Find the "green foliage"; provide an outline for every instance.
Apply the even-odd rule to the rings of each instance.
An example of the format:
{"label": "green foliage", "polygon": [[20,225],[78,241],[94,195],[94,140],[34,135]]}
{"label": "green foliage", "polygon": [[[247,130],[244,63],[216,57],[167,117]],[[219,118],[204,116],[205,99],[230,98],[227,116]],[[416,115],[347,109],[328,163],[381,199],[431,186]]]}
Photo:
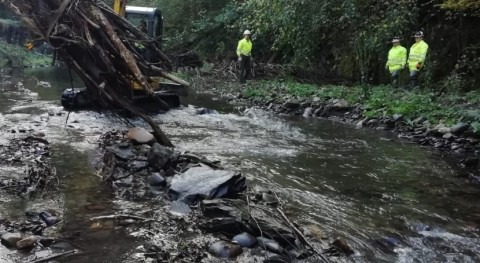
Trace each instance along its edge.
{"label": "green foliage", "polygon": [[[420,116],[426,117],[432,124],[443,123],[451,125],[460,121],[464,121],[473,123],[477,123],[480,130],[480,110],[477,109],[480,104],[480,92],[474,91],[464,95],[457,93],[438,97],[435,93],[429,92],[423,90],[407,91],[394,88],[390,86],[374,86],[368,87],[368,92],[366,92],[366,86],[356,86],[352,87],[331,85],[323,86],[319,86],[311,84],[303,84],[288,80],[289,81],[272,80],[274,81],[258,81],[251,83],[245,90],[243,95],[247,97],[268,98],[274,98],[281,99],[295,98],[299,100],[318,98],[322,101],[327,101],[333,99],[344,99],[351,104],[359,103],[363,106],[365,116],[370,117],[391,116],[395,114],[401,114],[407,119],[412,120]],[[283,97],[278,98],[278,94]]]}
{"label": "green foliage", "polygon": [[8,44],[6,42],[0,41],[0,66],[3,67],[7,66],[16,68],[35,67],[46,66],[50,65],[52,58],[35,52],[31,52],[25,49],[24,47]]}

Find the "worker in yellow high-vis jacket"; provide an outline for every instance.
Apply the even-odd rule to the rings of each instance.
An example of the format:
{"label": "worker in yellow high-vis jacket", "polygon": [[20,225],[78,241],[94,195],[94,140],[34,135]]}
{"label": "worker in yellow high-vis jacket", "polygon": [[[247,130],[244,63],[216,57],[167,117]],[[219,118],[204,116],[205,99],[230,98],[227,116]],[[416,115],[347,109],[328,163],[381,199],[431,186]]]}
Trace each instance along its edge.
{"label": "worker in yellow high-vis jacket", "polygon": [[392,79],[392,83],[397,86],[400,73],[401,70],[405,68],[407,59],[407,51],[400,43],[400,38],[395,36],[392,40],[393,47],[390,50],[388,54],[388,59],[386,65],[386,69],[390,71]]}
{"label": "worker in yellow high-vis jacket", "polygon": [[237,51],[236,51],[240,65],[240,75],[239,77],[240,83],[245,83],[246,80],[249,76],[251,72],[251,54],[252,48],[251,33],[248,29],[244,33],[244,38],[238,42]]}
{"label": "worker in yellow high-vis jacket", "polygon": [[420,70],[424,67],[425,61],[429,46],[423,41],[424,35],[422,31],[419,31],[414,34],[415,42],[410,49],[408,61],[408,64],[410,72],[410,86],[414,88],[417,84],[417,81]]}

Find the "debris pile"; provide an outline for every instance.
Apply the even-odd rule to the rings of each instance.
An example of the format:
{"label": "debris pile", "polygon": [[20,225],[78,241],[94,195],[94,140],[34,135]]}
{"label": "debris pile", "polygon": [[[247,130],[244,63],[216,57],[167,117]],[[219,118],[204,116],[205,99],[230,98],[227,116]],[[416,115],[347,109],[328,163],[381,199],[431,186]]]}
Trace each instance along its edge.
{"label": "debris pile", "polygon": [[[41,1],[19,0],[0,0],[8,8],[14,12],[31,32],[51,45],[84,82],[91,100],[95,102],[98,106],[122,108],[148,122],[154,131],[159,143],[168,146],[172,146],[168,139],[153,120],[146,114],[131,104],[132,86],[138,85],[149,95],[154,96],[153,77],[162,77],[183,85],[189,86],[186,82],[168,73],[172,68],[170,59],[159,49],[159,45],[156,40],[149,37],[117,14],[102,1],[86,0],[55,0]],[[154,54],[155,61],[147,61],[141,53]],[[158,98],[159,105],[166,111],[169,107],[165,102]],[[139,44],[143,47],[141,52],[138,48]]]}
{"label": "debris pile", "polygon": [[0,171],[0,189],[11,193],[23,196],[28,196],[35,192],[43,190],[54,183],[56,178],[56,174],[55,169],[50,167],[48,157],[50,154],[48,141],[42,138],[31,136],[21,138],[13,139],[4,145],[0,145],[0,163],[3,167]]}
{"label": "debris pile", "polygon": [[[259,262],[294,262],[307,260],[303,262],[329,262],[328,256],[351,254],[351,250],[346,243],[337,240],[329,244],[322,241],[325,237],[311,238],[314,231],[307,227],[298,226],[291,221],[283,209],[281,200],[275,192],[259,187],[247,190],[246,178],[239,173],[222,169],[219,164],[189,153],[181,153],[151,141],[141,128],[133,128],[128,132],[112,131],[105,134],[100,140],[101,147],[105,151],[101,165],[100,173],[105,181],[109,182],[117,195],[128,200],[151,200],[156,202],[156,208],[152,215],[144,219],[152,223],[147,233],[154,236],[149,244],[144,245],[144,255],[160,262],[187,262],[216,259],[235,259],[239,261],[255,258]],[[112,215],[108,217],[118,217],[122,215]],[[346,246],[339,247],[340,242]]]}

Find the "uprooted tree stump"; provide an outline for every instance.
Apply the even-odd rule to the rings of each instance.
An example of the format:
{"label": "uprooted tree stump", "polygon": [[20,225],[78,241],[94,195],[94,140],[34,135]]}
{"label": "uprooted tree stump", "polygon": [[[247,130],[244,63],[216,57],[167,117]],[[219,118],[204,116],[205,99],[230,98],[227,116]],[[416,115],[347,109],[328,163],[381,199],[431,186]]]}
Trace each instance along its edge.
{"label": "uprooted tree stump", "polygon": [[[40,39],[49,43],[61,57],[79,76],[84,82],[90,97],[97,105],[108,108],[113,107],[123,108],[145,120],[153,129],[158,142],[166,146],[172,146],[171,142],[156,123],[145,113],[133,105],[129,98],[132,94],[132,83],[138,83],[148,95],[154,96],[154,91],[152,87],[152,77],[159,76],[183,85],[189,84],[168,73],[172,68],[170,59],[159,49],[159,45],[155,39],[150,38],[116,13],[102,1],[88,0],[44,0],[40,1],[22,0],[0,0],[20,18],[28,29]],[[135,46],[142,45],[146,51],[155,55],[156,59],[154,63],[145,60]],[[168,106],[161,98],[156,98],[159,104],[164,110],[168,110]]]}

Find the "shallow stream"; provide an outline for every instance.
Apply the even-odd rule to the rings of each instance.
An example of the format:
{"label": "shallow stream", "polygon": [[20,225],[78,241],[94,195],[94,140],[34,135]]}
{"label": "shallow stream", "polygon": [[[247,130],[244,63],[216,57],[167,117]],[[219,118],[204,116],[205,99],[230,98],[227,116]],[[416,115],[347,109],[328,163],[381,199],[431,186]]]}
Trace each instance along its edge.
{"label": "shallow stream", "polygon": [[[250,184],[261,184],[272,188],[286,200],[285,207],[290,216],[298,222],[306,224],[317,224],[330,238],[345,237],[356,252],[350,259],[354,262],[480,262],[480,223],[479,186],[465,179],[463,171],[450,164],[449,160],[430,150],[398,139],[394,134],[365,129],[324,120],[275,115],[256,109],[240,110],[209,95],[193,94],[182,102],[190,105],[154,117],[179,149],[204,155],[210,159],[219,160],[228,168],[240,171],[248,178]],[[92,165],[98,151],[96,141],[101,134],[111,129],[127,127],[122,121],[110,115],[91,112],[72,112],[65,123],[68,113],[63,110],[59,102],[60,93],[71,85],[68,71],[57,69],[43,69],[27,73],[27,78],[0,78],[0,139],[7,139],[19,134],[11,132],[20,128],[44,131],[52,145],[52,159],[60,179],[60,190],[42,197],[27,201],[0,192],[0,218],[23,218],[25,210],[48,208],[58,210],[64,220],[59,231],[65,235],[78,235],[78,245],[87,251],[89,262],[131,262],[131,255],[141,240],[131,237],[120,228],[106,226],[101,228],[92,227],[88,219],[94,216],[108,214],[130,207],[131,203],[113,199],[111,192],[96,174]],[[0,262],[17,262],[18,255],[0,245]],[[218,110],[219,114],[197,115],[193,105]],[[37,85],[39,80],[52,83],[50,88]],[[0,169],[0,177],[8,175],[6,170]],[[20,80],[25,87],[13,87]],[[74,262],[87,262],[79,256]]]}

